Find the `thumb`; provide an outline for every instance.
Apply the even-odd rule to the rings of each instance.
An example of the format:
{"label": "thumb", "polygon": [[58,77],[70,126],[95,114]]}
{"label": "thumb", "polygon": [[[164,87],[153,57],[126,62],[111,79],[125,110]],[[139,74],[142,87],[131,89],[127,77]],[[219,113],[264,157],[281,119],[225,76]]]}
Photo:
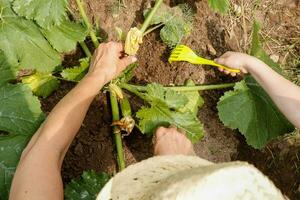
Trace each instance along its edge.
{"label": "thumb", "polygon": [[225,59],[221,57],[214,60],[214,61],[219,64],[224,65],[225,61]]}
{"label": "thumb", "polygon": [[124,69],[129,65],[137,61],[137,58],[134,56],[129,56],[122,58],[121,61],[122,68],[124,68]]}

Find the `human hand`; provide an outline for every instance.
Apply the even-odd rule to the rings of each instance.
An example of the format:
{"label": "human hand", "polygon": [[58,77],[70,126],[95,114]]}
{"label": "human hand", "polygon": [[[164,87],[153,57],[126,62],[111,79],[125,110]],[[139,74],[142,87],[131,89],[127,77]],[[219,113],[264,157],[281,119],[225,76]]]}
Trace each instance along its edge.
{"label": "human hand", "polygon": [[184,133],[182,133],[175,127],[171,126],[170,128],[159,127],[156,131],[154,141],[154,154],[157,155],[195,155],[194,151],[193,146],[190,140],[186,137]]}
{"label": "human hand", "polygon": [[[224,54],[219,58],[215,59],[215,62],[222,65],[235,69],[237,69],[241,70],[241,72],[245,74],[249,72],[249,67],[253,66],[256,59],[256,58],[249,55],[243,53],[233,52],[227,52]],[[218,69],[226,74],[231,74],[232,76],[236,76],[236,73],[233,73],[227,70],[225,70],[221,68]]]}
{"label": "human hand", "polygon": [[123,50],[123,46],[121,43],[113,42],[109,42],[107,43],[103,43],[99,45],[93,56],[88,74],[87,75],[87,76],[96,78],[94,79],[97,80],[101,80],[101,77],[103,77],[104,84],[108,83],[110,81],[115,78],[129,65],[137,61],[137,58],[133,56],[128,56],[124,57],[123,54],[124,48]]}

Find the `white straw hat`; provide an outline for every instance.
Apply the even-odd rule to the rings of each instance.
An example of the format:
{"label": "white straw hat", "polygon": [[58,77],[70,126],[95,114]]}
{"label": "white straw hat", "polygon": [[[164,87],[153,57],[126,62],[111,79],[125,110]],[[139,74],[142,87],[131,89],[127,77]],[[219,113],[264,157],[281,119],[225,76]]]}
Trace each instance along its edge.
{"label": "white straw hat", "polygon": [[97,200],[189,200],[201,199],[210,200],[250,200],[254,199],[265,200],[280,200],[285,199],[279,190],[275,187],[273,183],[258,170],[250,164],[243,162],[233,162],[229,163],[215,164],[194,156],[157,156],[133,165],[119,173],[108,182],[98,195]]}

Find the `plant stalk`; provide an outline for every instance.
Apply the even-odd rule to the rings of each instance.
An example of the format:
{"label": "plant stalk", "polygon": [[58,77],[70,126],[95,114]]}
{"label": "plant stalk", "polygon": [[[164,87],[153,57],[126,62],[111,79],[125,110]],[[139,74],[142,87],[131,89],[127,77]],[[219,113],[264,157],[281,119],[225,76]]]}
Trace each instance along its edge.
{"label": "plant stalk", "polygon": [[[118,160],[119,171],[123,170],[126,166],[125,161],[123,148],[122,144],[122,140],[121,133],[117,128],[115,125],[113,128],[113,132],[116,146],[117,154],[117,162]],[[115,121],[116,121],[120,120],[120,116],[118,102],[117,97],[113,91],[110,91],[110,98],[112,113],[112,120]]]}
{"label": "plant stalk", "polygon": [[79,42],[80,45],[87,57],[91,57],[92,55],[89,49],[84,41],[83,42]]}
{"label": "plant stalk", "polygon": [[[164,88],[166,88],[174,90],[180,92],[196,91],[211,90],[218,89],[222,89],[227,88],[234,87],[235,83],[224,83],[226,84],[210,85],[205,85],[187,86],[174,86],[176,87],[168,86]],[[146,86],[140,86],[123,83],[123,84],[120,85],[120,87],[125,89],[135,94],[138,92],[136,91],[142,91],[140,92],[146,91]]]}
{"label": "plant stalk", "polygon": [[144,36],[157,29],[163,26],[164,25],[166,24],[163,23],[161,23],[153,27],[148,29],[148,30],[144,32],[143,36]]}
{"label": "plant stalk", "polygon": [[90,22],[86,14],[83,4],[82,0],[76,0],[76,2],[80,12],[80,14],[84,22],[88,29],[89,33],[90,36],[93,43],[96,49],[99,46],[99,42],[96,35]]}
{"label": "plant stalk", "polygon": [[156,0],[155,6],[153,8],[144,22],[140,30],[143,33],[145,33],[147,29],[148,28],[151,21],[156,12],[159,8],[163,1],[164,0]]}
{"label": "plant stalk", "polygon": [[165,87],[176,91],[182,92],[193,91],[213,90],[218,89],[230,88],[235,86],[235,83],[225,83],[227,84],[210,85],[206,85],[190,86],[183,86],[169,87]]}

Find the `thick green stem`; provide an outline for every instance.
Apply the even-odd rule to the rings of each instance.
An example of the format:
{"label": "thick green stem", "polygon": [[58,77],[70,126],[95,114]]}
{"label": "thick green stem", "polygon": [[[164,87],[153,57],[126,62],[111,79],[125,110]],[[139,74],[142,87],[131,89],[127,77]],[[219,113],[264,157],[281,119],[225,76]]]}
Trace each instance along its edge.
{"label": "thick green stem", "polygon": [[[145,86],[138,86],[124,83],[120,85],[119,86],[123,89],[125,89],[139,97],[143,99],[145,99],[142,97],[144,97],[141,92],[138,91],[145,91],[146,87],[145,89]],[[140,90],[141,89],[143,90]]]}
{"label": "thick green stem", "polygon": [[93,27],[89,21],[89,20],[86,14],[83,4],[82,0],[76,0],[77,5],[79,9],[81,16],[84,22],[87,27],[92,41],[96,49],[99,45],[99,42],[95,33],[93,29]]}
{"label": "thick green stem", "polygon": [[123,99],[120,100],[120,106],[123,118],[124,117],[132,116],[132,112],[130,104],[128,99],[125,95],[123,98]]}
{"label": "thick green stem", "polygon": [[142,26],[140,30],[141,30],[142,33],[144,33],[147,29],[149,26],[152,19],[156,12],[159,8],[163,1],[164,0],[156,0],[155,6],[153,8],[147,17]]}
{"label": "thick green stem", "polygon": [[[172,87],[174,86],[166,87],[165,88],[171,89],[177,91],[182,91],[180,92],[187,91],[198,91],[209,90],[222,89],[227,88],[234,87],[235,83],[225,83],[227,84],[210,85],[206,85],[188,86],[178,86]],[[125,89],[135,94],[139,93],[137,92],[140,91],[146,91],[146,86],[140,86],[128,84],[121,84],[120,87]]]}
{"label": "thick green stem", "polygon": [[148,30],[144,32],[143,36],[144,36],[157,29],[163,26],[164,25],[166,24],[162,23],[160,24],[159,24],[153,27],[154,28],[149,28]]}
{"label": "thick green stem", "polygon": [[[116,146],[117,152],[117,158],[119,167],[119,171],[123,170],[126,166],[125,162],[124,153],[123,149],[122,142],[121,132],[114,126],[113,128],[113,132]],[[120,120],[120,115],[119,110],[117,97],[113,91],[110,91],[110,98],[112,113],[112,119],[113,121],[117,121]]]}
{"label": "thick green stem", "polygon": [[84,41],[83,42],[79,42],[79,43],[81,46],[81,47],[86,55],[87,57],[91,57],[92,55],[89,49]]}
{"label": "thick green stem", "polygon": [[180,91],[184,92],[183,91],[187,92],[188,91],[199,91],[210,90],[221,89],[234,87],[235,83],[225,83],[227,84],[210,85],[206,85],[190,86],[183,86],[171,87],[167,87],[165,88],[169,88],[173,90],[177,91],[181,92]]}

